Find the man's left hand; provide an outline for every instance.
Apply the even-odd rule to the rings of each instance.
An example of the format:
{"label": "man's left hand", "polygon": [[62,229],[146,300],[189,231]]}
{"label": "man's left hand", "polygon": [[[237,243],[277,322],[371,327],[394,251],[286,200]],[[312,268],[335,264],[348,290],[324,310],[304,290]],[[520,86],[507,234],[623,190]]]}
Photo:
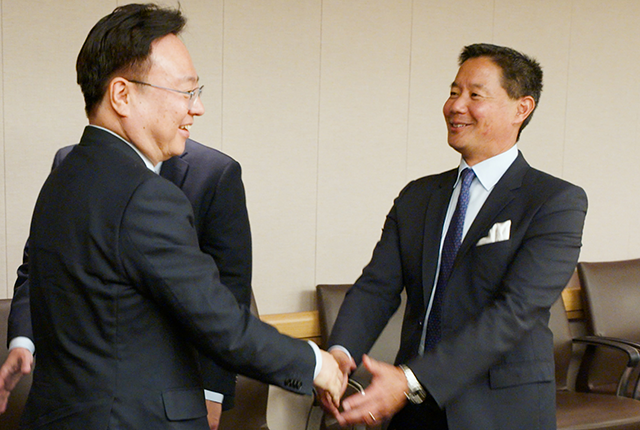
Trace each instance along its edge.
{"label": "man's left hand", "polygon": [[364,423],[368,425],[372,425],[379,421],[390,417],[404,407],[408,401],[404,393],[408,391],[408,385],[404,372],[399,368],[386,363],[377,361],[364,354],[363,359],[364,366],[373,376],[371,383],[364,391],[364,395],[360,393],[351,396],[342,402],[343,412],[336,417],[340,425]]}
{"label": "man's left hand", "polygon": [[210,430],[217,430],[219,426],[220,419],[222,411],[222,404],[220,403],[207,400],[206,402],[207,412],[207,418],[209,425]]}

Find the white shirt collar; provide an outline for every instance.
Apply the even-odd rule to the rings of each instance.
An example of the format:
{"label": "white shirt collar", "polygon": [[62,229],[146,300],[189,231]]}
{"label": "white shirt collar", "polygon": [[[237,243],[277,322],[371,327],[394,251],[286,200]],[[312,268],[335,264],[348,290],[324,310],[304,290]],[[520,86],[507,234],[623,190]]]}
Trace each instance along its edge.
{"label": "white shirt collar", "polygon": [[133,149],[140,157],[143,161],[146,166],[149,170],[153,171],[159,175],[162,165],[162,161],[155,166],[152,163],[137,147],[120,136],[114,132],[106,128],[99,126],[90,124],[89,126],[97,128],[107,132],[115,136],[121,140]]}
{"label": "white shirt collar", "polygon": [[[486,191],[491,191],[500,179],[517,158],[518,154],[517,143],[508,150],[473,166],[473,170],[480,184],[484,187]],[[458,171],[458,178],[454,185],[454,189],[460,178],[460,173],[466,168],[470,166],[462,158]]]}

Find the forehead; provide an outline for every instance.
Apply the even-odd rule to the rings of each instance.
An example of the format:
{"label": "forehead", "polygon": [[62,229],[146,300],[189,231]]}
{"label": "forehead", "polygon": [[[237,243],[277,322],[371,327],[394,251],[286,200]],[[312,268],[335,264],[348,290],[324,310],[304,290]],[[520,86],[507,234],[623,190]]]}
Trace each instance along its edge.
{"label": "forehead", "polygon": [[501,83],[502,75],[502,69],[488,57],[477,57],[465,61],[460,67],[452,86],[457,87],[468,87],[477,88],[496,87],[494,86],[502,87]]}
{"label": "forehead", "polygon": [[151,46],[151,53],[150,58],[151,62],[151,66],[148,74],[175,82],[198,82],[198,77],[190,55],[186,47],[179,37],[172,34],[170,34],[154,41]]}

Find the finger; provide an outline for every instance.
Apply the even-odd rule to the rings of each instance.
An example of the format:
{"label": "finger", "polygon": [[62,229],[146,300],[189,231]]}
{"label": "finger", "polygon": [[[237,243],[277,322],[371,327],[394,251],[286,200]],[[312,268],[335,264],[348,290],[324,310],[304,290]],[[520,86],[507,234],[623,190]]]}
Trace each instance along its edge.
{"label": "finger", "polygon": [[340,416],[341,420],[337,420],[346,424],[363,424],[371,425],[375,423],[378,419],[375,410],[365,406],[357,409],[353,409],[349,411],[344,411]]}
{"label": "finger", "polygon": [[23,375],[27,375],[31,373],[33,366],[32,367],[33,361],[34,360],[28,360],[24,359],[26,360],[22,360],[21,367],[21,372]]}
{"label": "finger", "polygon": [[342,384],[339,380],[335,387],[336,389],[332,394],[333,403],[337,409],[340,405],[342,393],[342,392],[341,388]]}
{"label": "finger", "polygon": [[350,369],[351,371],[355,371],[357,368],[357,366],[355,361],[352,357],[350,360]]}
{"label": "finger", "polygon": [[0,391],[0,414],[4,413],[6,410],[7,405],[10,392],[2,390],[4,391]]}
{"label": "finger", "polygon": [[356,393],[350,396],[342,402],[342,406],[344,411],[348,411],[354,409],[356,409],[369,406],[371,401],[370,396],[366,396],[366,391],[360,393]]}
{"label": "finger", "polygon": [[322,406],[325,411],[326,412],[334,416],[334,417],[338,415],[339,414],[339,410],[338,409],[334,404],[330,395],[328,392],[325,391],[319,395]]}
{"label": "finger", "polygon": [[365,354],[363,356],[363,364],[366,370],[370,372],[372,374],[378,373],[380,368],[380,363],[374,359]]}

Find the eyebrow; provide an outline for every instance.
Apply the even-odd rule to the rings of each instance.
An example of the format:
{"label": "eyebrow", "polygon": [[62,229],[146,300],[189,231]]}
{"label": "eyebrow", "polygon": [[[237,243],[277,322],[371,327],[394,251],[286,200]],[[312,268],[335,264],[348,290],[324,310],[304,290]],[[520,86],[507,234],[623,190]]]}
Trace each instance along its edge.
{"label": "eyebrow", "polygon": [[[485,87],[485,85],[479,84],[471,84],[470,87],[474,89],[484,89]],[[451,83],[450,87],[453,88],[460,88],[460,84],[459,86],[455,81]]]}
{"label": "eyebrow", "polygon": [[193,75],[189,75],[189,76],[186,75],[179,79],[184,82],[194,82],[199,83],[200,79],[199,75],[197,75],[194,77]]}

